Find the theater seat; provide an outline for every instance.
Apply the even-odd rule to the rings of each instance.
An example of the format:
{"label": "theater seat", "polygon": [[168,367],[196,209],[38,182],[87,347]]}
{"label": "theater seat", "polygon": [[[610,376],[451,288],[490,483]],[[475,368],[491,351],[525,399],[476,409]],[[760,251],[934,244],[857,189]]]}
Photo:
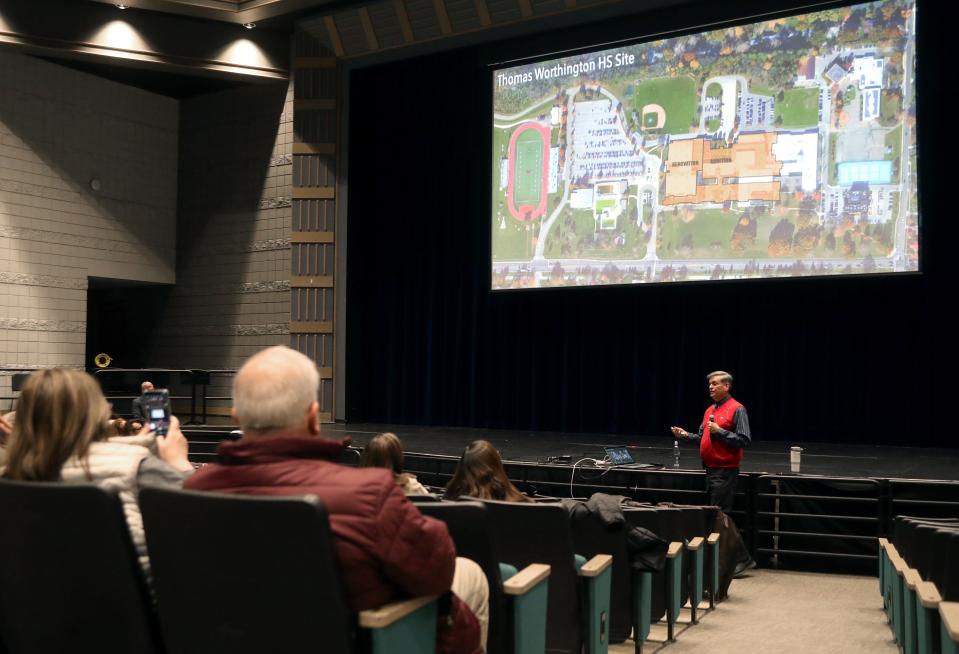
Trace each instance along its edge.
{"label": "theater seat", "polygon": [[650,623],[656,623],[665,618],[667,629],[667,639],[671,642],[674,638],[674,629],[683,602],[682,597],[685,586],[683,572],[683,544],[684,536],[682,511],[678,508],[658,506],[650,509],[631,509],[623,512],[630,525],[645,527],[670,543],[665,569],[652,575],[651,608]]}
{"label": "theater seat", "polygon": [[514,503],[484,500],[489,513],[495,545],[502,560],[520,569],[535,562],[550,565],[547,624],[546,651],[579,654],[584,648],[591,654],[605,654],[609,644],[608,624],[612,558],[607,554],[596,555],[586,562],[581,556],[578,561],[573,546],[568,511],[559,504]]}
{"label": "theater seat", "polygon": [[491,534],[491,527],[487,509],[483,503],[474,501],[424,503],[418,507],[423,514],[441,520],[445,523],[456,546],[457,554],[475,562],[483,569],[489,583],[490,591],[487,651],[493,654],[524,654],[543,651],[545,647],[549,566],[541,564],[530,564],[518,572],[515,567],[502,563]]}
{"label": "theater seat", "polygon": [[3,535],[0,541],[0,650],[10,654],[49,654],[84,652],[118,654],[162,652],[150,605],[149,595],[133,547],[117,493],[94,486],[0,480],[0,513],[3,517]]}
{"label": "theater seat", "polygon": [[376,653],[434,653],[437,607],[433,597],[416,598],[354,615],[347,606],[342,589],[326,511],[317,497],[259,497],[146,488],[139,495],[153,571],[160,623],[168,654],[262,654],[266,652],[306,652],[343,653],[369,649]]}
{"label": "theater seat", "polygon": [[[672,641],[672,626],[679,611],[679,588],[682,582],[681,557],[682,543],[678,542],[670,549],[664,540],[660,550],[647,561],[650,569],[638,569],[631,563],[627,535],[628,528],[641,526],[655,534],[659,528],[659,515],[655,509],[628,509],[623,510],[625,524],[607,524],[594,514],[585,514],[573,522],[573,541],[578,552],[587,556],[601,551],[613,554],[613,580],[610,598],[610,642],[621,642],[633,634],[636,653],[642,652],[643,644],[649,635],[654,601],[653,593],[654,575],[665,580],[658,588],[662,596],[654,599],[667,615],[667,631]],[[655,571],[651,564],[657,556],[661,557]]]}

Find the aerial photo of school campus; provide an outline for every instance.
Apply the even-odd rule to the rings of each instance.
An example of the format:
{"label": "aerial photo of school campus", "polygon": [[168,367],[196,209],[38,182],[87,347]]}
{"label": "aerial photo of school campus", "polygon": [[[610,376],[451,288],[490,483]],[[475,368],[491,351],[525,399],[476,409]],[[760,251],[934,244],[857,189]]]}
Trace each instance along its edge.
{"label": "aerial photo of school campus", "polygon": [[493,289],[812,275],[914,271],[919,267],[915,110],[915,0],[886,0],[800,15],[497,70],[493,74],[492,285]]}

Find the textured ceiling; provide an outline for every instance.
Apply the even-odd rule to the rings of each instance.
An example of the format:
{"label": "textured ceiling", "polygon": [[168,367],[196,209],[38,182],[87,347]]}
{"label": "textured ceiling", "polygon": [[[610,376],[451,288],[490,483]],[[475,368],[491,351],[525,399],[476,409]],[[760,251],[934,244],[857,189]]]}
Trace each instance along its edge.
{"label": "textured ceiling", "polygon": [[[124,4],[133,9],[156,11],[238,24],[251,23],[261,23],[268,21],[267,25],[271,27],[285,26],[290,24],[290,19],[309,13],[349,4],[349,0],[151,0],[124,0]],[[119,0],[87,0],[104,4],[117,4]]]}

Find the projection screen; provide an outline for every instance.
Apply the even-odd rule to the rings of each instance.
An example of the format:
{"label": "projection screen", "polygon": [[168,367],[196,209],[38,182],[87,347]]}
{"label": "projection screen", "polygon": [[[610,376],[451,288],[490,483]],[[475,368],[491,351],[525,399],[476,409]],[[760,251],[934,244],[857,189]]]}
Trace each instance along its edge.
{"label": "projection screen", "polygon": [[796,15],[503,67],[493,69],[491,268],[493,289],[909,272],[919,271],[915,87],[915,0],[886,0]]}

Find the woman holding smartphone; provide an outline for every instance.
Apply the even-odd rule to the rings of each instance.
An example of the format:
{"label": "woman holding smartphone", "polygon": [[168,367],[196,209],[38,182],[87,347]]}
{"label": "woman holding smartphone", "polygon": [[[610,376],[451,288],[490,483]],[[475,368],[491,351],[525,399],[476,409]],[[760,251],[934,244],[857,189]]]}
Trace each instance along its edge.
{"label": "woman holding smartphone", "polygon": [[7,460],[2,472],[4,477],[16,480],[73,483],[94,483],[102,487],[117,490],[122,501],[124,513],[139,560],[149,581],[150,577],[142,519],[136,499],[139,488],[144,485],[179,487],[194,470],[188,459],[188,446],[175,417],[171,416],[168,434],[156,437],[146,426],[138,435],[126,436],[112,435],[109,406],[97,382],[87,373],[77,370],[55,368],[36,371],[26,381],[18,401],[16,420],[7,441]]}

